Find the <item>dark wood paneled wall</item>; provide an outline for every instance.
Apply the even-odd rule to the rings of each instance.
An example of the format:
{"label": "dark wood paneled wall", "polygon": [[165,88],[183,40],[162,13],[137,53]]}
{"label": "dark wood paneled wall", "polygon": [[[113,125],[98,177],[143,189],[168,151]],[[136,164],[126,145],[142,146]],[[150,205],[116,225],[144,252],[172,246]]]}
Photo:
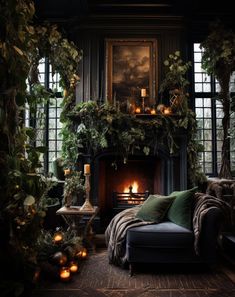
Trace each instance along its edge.
{"label": "dark wood paneled wall", "polygon": [[115,16],[103,17],[99,16],[99,18],[87,18],[85,23],[75,26],[71,32],[71,36],[79,48],[83,50],[83,58],[80,63],[79,67],[80,77],[80,83],[77,88],[77,102],[92,100],[105,100],[105,79],[106,75],[105,70],[105,38],[156,38],[158,46],[157,71],[157,80],[158,86],[164,76],[164,67],[163,63],[169,54],[179,49],[187,60],[187,52],[188,45],[186,39],[186,28],[182,18],[178,16],[170,17],[143,16],[139,17]]}

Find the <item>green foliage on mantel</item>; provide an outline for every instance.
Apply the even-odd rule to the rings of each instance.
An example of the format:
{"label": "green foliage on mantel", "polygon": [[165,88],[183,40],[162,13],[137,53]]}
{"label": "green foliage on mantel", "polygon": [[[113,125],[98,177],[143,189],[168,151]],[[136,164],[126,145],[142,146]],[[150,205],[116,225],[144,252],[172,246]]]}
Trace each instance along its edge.
{"label": "green foliage on mantel", "polygon": [[77,104],[67,115],[67,123],[70,128],[68,135],[67,144],[64,136],[63,153],[63,157],[67,160],[67,164],[74,164],[78,154],[89,154],[93,156],[102,151],[112,148],[117,155],[122,156],[125,163],[128,159],[128,156],[135,154],[156,154],[159,148],[163,146],[168,150],[170,154],[177,154],[179,149],[177,141],[177,136],[183,135],[187,136],[188,171],[189,180],[190,184],[196,184],[202,177],[198,163],[198,159],[197,155],[199,148],[199,144],[195,141],[196,125],[195,114],[189,109],[184,115],[180,115],[175,114],[168,116],[161,114],[154,116],[151,115],[144,117],[123,113],[108,104],[99,105],[94,101]]}

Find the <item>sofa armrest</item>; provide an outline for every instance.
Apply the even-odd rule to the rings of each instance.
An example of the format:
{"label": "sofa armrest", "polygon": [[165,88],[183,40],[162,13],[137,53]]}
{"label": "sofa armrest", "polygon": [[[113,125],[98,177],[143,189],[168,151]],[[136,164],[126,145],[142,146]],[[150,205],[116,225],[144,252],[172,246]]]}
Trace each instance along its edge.
{"label": "sofa armrest", "polygon": [[212,263],[216,261],[217,248],[218,240],[218,236],[220,232],[223,225],[224,219],[223,213],[221,209],[217,208],[210,208],[203,218],[201,232],[199,241],[200,255],[203,259],[205,262]]}

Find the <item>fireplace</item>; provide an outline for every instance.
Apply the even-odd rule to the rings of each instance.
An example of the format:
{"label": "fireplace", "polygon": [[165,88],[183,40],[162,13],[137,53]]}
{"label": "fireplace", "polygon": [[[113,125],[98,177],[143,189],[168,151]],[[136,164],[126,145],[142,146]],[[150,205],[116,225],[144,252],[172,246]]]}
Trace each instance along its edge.
{"label": "fireplace", "polygon": [[[103,232],[114,215],[121,210],[142,203],[146,199],[149,194],[160,194],[165,195],[174,190],[181,190],[187,188],[186,162],[187,164],[186,153],[186,142],[185,138],[180,138],[180,147],[179,152],[175,155],[170,155],[168,151],[165,147],[159,147],[158,151],[153,155],[146,156],[141,154],[129,156],[128,161],[124,164],[123,159],[115,154],[111,151],[102,152],[94,157],[92,164],[92,177],[91,181],[92,185],[91,189],[92,203],[99,206],[100,210],[100,222],[101,232]],[[120,205],[117,204],[117,197],[119,201],[122,196],[124,198]],[[129,197],[132,193],[132,199]]]}

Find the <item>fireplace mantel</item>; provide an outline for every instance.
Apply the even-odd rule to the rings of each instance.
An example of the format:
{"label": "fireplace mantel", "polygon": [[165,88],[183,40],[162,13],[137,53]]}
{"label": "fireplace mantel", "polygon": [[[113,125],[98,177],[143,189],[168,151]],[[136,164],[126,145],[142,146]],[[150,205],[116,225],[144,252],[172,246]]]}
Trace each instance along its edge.
{"label": "fireplace mantel", "polygon": [[[152,193],[156,193],[166,195],[175,190],[183,190],[187,188],[187,183],[193,172],[196,167],[197,157],[196,159],[197,150],[194,140],[196,129],[196,122],[194,113],[189,110],[184,114],[165,115],[160,113],[153,116],[144,115],[138,116],[124,113],[112,106],[107,104],[100,105],[96,102],[91,101],[82,103],[76,106],[69,116],[72,121],[76,139],[78,139],[78,148],[80,169],[83,168],[84,163],[91,162],[91,200],[93,204],[99,206],[103,226],[108,222],[104,221],[112,214],[112,192],[118,190],[114,187],[119,187],[115,180],[121,181],[125,176],[128,180],[132,173],[136,175],[146,187],[142,191],[148,190]],[[117,171],[112,165],[113,163],[117,165]],[[117,191],[122,193],[122,188]],[[188,160],[190,160],[190,166],[188,166]]]}

